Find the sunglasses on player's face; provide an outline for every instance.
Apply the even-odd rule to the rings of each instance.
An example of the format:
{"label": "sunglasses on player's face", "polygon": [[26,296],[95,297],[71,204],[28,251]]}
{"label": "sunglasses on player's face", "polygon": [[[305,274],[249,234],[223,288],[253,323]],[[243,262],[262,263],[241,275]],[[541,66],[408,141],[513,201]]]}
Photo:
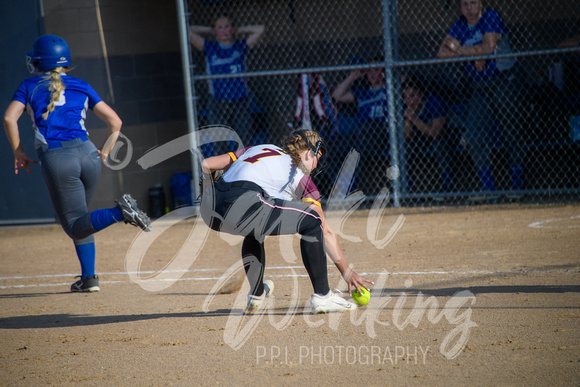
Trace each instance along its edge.
{"label": "sunglasses on player's face", "polygon": [[[326,168],[327,164],[326,155],[327,153],[326,148],[323,142],[322,141],[318,141],[313,151],[314,155],[316,155],[317,159],[317,167],[315,168],[316,172],[315,176],[316,175],[320,173]],[[311,145],[311,149],[313,148]]]}

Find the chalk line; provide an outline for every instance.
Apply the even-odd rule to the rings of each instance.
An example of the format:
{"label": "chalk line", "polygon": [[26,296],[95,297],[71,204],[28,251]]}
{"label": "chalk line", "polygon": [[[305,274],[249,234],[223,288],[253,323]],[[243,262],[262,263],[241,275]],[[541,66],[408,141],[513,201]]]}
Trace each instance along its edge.
{"label": "chalk line", "polygon": [[[579,273],[578,269],[548,269],[544,270],[532,269],[493,271],[485,270],[447,271],[419,271],[379,272],[360,272],[359,274],[365,276],[383,275],[396,276],[414,276],[437,275],[484,275],[495,274],[499,275],[506,274],[538,274],[561,273]],[[216,277],[198,277],[151,279],[146,281],[162,282],[173,281],[171,282],[188,281],[217,281],[225,279],[221,276]],[[64,286],[70,286],[70,283],[46,283],[44,284],[28,284],[0,285],[0,289],[23,288],[34,288]],[[74,274],[52,274],[49,275],[0,277],[0,280],[34,279],[43,278],[74,277]],[[276,278],[308,278],[307,274],[296,274],[269,274],[265,277]],[[221,269],[211,268],[209,269],[180,270],[166,271],[166,273],[190,273],[216,271]],[[305,269],[301,266],[279,266],[275,267],[267,267],[268,270],[301,269]],[[101,280],[100,284],[130,283],[133,281],[128,280]],[[128,272],[112,272],[110,273],[102,273],[99,275],[128,275]],[[130,274],[153,274],[159,272],[153,271],[141,271]],[[329,277],[339,276],[339,273],[328,273]]]}

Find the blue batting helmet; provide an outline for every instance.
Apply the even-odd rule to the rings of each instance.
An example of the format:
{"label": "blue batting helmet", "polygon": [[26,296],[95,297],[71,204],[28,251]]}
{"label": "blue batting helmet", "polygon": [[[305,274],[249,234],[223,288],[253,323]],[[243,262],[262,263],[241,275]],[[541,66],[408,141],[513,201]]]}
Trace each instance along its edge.
{"label": "blue batting helmet", "polygon": [[69,67],[71,56],[69,47],[65,40],[55,35],[43,35],[35,41],[32,51],[28,52],[27,57],[27,64],[28,68],[31,73],[37,72],[41,73],[54,68],[61,67]]}

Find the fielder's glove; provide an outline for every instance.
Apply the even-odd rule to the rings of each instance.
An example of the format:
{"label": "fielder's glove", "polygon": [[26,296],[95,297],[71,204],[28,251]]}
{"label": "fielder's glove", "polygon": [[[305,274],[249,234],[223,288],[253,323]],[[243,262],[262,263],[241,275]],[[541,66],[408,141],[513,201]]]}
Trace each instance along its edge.
{"label": "fielder's glove", "polygon": [[223,173],[222,169],[217,171],[215,171],[211,174],[203,173],[199,180],[200,192],[200,196],[198,199],[200,202],[204,192],[204,190],[209,188],[222,177]]}

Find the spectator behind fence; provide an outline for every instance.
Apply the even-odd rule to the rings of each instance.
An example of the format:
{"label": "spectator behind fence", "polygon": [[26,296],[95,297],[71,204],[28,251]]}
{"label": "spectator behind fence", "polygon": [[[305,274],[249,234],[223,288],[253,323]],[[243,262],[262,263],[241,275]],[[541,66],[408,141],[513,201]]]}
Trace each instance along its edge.
{"label": "spectator behind fence", "polygon": [[[404,137],[406,141],[407,159],[416,158],[419,152],[432,149],[434,153],[438,166],[444,191],[449,192],[454,191],[454,178],[453,165],[451,161],[451,136],[446,129],[447,105],[445,101],[437,95],[426,92],[424,85],[420,80],[407,77],[402,85],[404,104]],[[422,171],[417,171],[410,176],[416,175]],[[408,186],[412,188],[412,182]]]}
{"label": "spectator behind fence", "polygon": [[[356,122],[356,129],[350,136],[350,142],[344,146],[352,145],[361,154],[362,170],[361,176],[366,176],[368,180],[373,176],[379,176],[375,165],[365,157],[371,149],[378,153],[389,153],[389,144],[387,92],[384,67],[377,65],[377,67],[355,70],[342,82],[335,89],[332,96],[337,102],[348,103],[356,103],[358,108]],[[357,86],[353,86],[361,77],[366,77],[367,82]],[[377,186],[376,182],[372,182],[370,190],[375,192],[382,187]],[[376,58],[369,63],[382,63],[382,59]]]}
{"label": "spectator behind fence", "polygon": [[[226,13],[216,19],[214,27],[204,26],[190,26],[189,31],[190,43],[205,55],[207,71],[209,75],[242,73],[246,71],[246,56],[259,42],[265,30],[263,25],[246,26],[235,29],[231,19]],[[209,84],[209,96],[207,106],[209,111],[208,124],[213,125],[226,125],[234,129],[239,136],[244,146],[249,146],[253,133],[253,124],[250,105],[251,101],[245,78],[223,78],[211,80]],[[201,35],[215,35],[218,41],[205,40]],[[236,35],[249,35],[243,39],[234,39]],[[235,150],[231,148],[226,150]]]}
{"label": "spectator behind fence", "polygon": [[[495,186],[490,155],[490,143],[494,121],[499,121],[503,130],[506,147],[510,154],[510,162],[512,174],[512,189],[519,190],[524,188],[524,156],[525,150],[521,144],[521,134],[524,112],[520,102],[525,98],[515,57],[464,62],[464,68],[471,80],[473,90],[468,102],[465,120],[465,139],[478,173],[483,191],[495,191]],[[506,54],[511,52],[507,28],[498,12],[483,7],[481,0],[460,0],[460,6],[462,15],[452,26],[443,40],[439,49],[438,56],[442,58],[496,54]]]}

